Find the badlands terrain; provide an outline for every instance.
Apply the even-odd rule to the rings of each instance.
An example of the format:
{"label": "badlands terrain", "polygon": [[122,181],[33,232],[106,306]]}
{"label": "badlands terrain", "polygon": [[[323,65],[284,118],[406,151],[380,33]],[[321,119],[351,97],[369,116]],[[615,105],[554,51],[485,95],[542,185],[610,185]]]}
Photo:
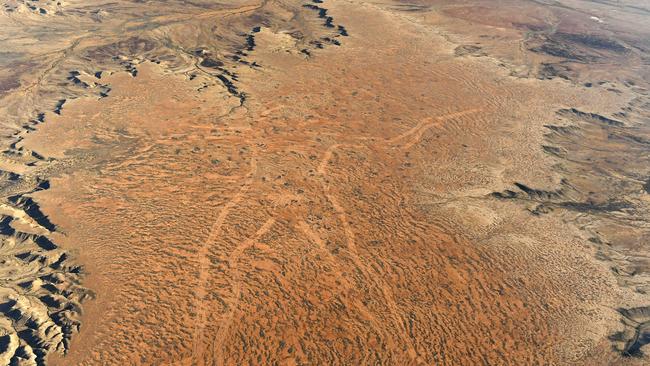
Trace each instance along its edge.
{"label": "badlands terrain", "polygon": [[223,3],[204,1],[1,0],[0,13],[0,365],[644,365],[650,363],[650,4],[648,0],[235,0]]}

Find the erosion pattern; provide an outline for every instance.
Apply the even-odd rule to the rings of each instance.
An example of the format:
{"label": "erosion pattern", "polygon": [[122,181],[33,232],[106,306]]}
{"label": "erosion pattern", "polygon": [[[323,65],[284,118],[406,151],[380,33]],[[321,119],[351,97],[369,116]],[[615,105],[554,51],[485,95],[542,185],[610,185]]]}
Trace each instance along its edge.
{"label": "erosion pattern", "polygon": [[[53,242],[52,236],[60,232],[32,198],[33,193],[50,188],[48,177],[64,170],[71,160],[59,161],[22,146],[25,136],[50,120],[52,115],[61,115],[67,102],[75,98],[90,97],[98,100],[109,96],[111,88],[101,80],[115,71],[123,71],[136,78],[139,64],[146,61],[165,64],[168,70],[185,74],[189,80],[203,79],[198,91],[218,83],[243,106],[246,96],[237,86],[237,66],[255,68],[261,65],[247,60],[255,47],[255,35],[265,26],[285,23],[273,8],[262,3],[233,7],[215,7],[209,3],[196,5],[193,12],[178,3],[175,11],[154,11],[155,15],[145,20],[135,12],[148,10],[146,5],[114,4],[106,9],[85,3],[49,2],[41,4],[27,1],[10,1],[2,4],[2,27],[11,36],[4,41],[1,87],[6,148],[0,161],[3,195],[1,229],[2,240],[3,284],[1,293],[2,331],[0,364],[42,365],[50,353],[66,354],[72,334],[79,331],[81,304],[92,293],[79,285],[83,269],[69,260],[70,254]],[[336,25],[326,8],[305,3],[304,9],[316,10],[324,28],[334,28],[330,33],[315,24],[295,31],[289,36],[295,43],[291,49],[309,57],[311,48],[324,48],[325,44],[342,45],[336,38],[348,35],[343,25]],[[234,24],[224,23],[224,35],[212,34],[216,39],[200,45],[194,40],[172,38],[184,32],[203,31],[208,22],[254,11],[262,8],[256,15]],[[173,16],[157,29],[141,38],[139,28],[145,28],[156,18],[166,19],[169,13]],[[115,33],[116,22],[131,18],[131,36]],[[296,6],[286,9],[276,5],[276,9],[300,17],[310,17]],[[197,16],[205,21],[184,22]],[[77,22],[81,30],[76,28],[71,22]],[[55,32],[48,30],[47,24],[51,25]],[[318,34],[304,36],[302,32]],[[164,34],[153,35],[162,29]],[[195,29],[178,29],[189,26]],[[105,43],[105,38],[115,42]],[[98,39],[104,43],[94,44]]]}
{"label": "erosion pattern", "polygon": [[0,108],[2,137],[0,227],[2,259],[0,364],[37,365],[449,364],[648,364],[650,328],[650,284],[647,241],[650,236],[650,69],[650,8],[637,2],[579,1],[354,1],[332,0],[290,1],[177,2],[9,1],[0,9]]}

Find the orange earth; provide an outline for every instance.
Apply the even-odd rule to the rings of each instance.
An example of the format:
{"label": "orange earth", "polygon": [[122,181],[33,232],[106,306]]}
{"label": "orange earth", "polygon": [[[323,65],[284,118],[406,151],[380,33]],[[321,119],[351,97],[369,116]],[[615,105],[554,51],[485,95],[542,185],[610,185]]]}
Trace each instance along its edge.
{"label": "orange earth", "polygon": [[1,218],[0,365],[549,365],[642,365],[650,362],[650,191],[650,4],[645,2],[545,1],[346,1],[126,2],[7,0],[0,14],[0,108],[3,151],[0,161]]}

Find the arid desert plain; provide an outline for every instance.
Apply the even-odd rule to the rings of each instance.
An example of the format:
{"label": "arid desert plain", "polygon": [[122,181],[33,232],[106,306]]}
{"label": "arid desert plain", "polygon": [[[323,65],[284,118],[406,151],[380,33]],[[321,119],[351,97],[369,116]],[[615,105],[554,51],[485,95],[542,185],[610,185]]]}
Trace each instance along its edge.
{"label": "arid desert plain", "polygon": [[201,365],[650,365],[650,0],[187,0],[1,0],[0,19],[0,365]]}

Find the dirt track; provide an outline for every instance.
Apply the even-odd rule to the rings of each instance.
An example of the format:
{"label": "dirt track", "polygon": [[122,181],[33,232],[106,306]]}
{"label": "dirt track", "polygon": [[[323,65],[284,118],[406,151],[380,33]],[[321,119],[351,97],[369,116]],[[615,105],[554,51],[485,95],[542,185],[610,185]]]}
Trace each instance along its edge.
{"label": "dirt track", "polygon": [[[79,23],[85,34],[57,22],[67,43],[33,58],[37,64],[48,54],[62,55],[31,76],[33,66],[9,65],[22,74],[20,88],[3,91],[4,115],[36,121],[30,130],[20,126],[7,144],[16,152],[0,161],[3,170],[22,175],[2,191],[33,197],[46,219],[57,226],[42,231],[58,248],[40,251],[50,258],[66,252],[64,278],[76,291],[56,290],[76,307],[60,345],[34,347],[20,320],[0,325],[16,332],[14,353],[1,355],[18,360],[27,344],[38,353],[31,361],[53,365],[426,364],[642,364],[648,360],[643,352],[647,307],[646,254],[648,194],[643,189],[647,176],[647,67],[639,66],[644,55],[630,40],[573,36],[582,27],[604,27],[584,14],[586,26],[556,20],[572,9],[528,4],[509,15],[481,11],[480,3],[375,3],[326,0],[307,3],[175,4],[163,9],[149,4],[114,4]],[[21,285],[20,275],[6,288],[43,302],[43,324],[66,305],[53,303]],[[3,22],[26,22],[39,31],[39,9],[3,13]],[[40,227],[9,203],[10,226]],[[8,320],[21,302],[8,299],[3,310]],[[615,74],[603,60],[624,64]],[[636,13],[620,4],[631,23]],[[45,178],[48,187],[31,192]],[[65,3],[60,7],[78,9],[81,4]],[[33,48],[19,46],[24,58]],[[641,70],[633,81],[628,70]],[[142,19],[131,15],[146,9]]]}

